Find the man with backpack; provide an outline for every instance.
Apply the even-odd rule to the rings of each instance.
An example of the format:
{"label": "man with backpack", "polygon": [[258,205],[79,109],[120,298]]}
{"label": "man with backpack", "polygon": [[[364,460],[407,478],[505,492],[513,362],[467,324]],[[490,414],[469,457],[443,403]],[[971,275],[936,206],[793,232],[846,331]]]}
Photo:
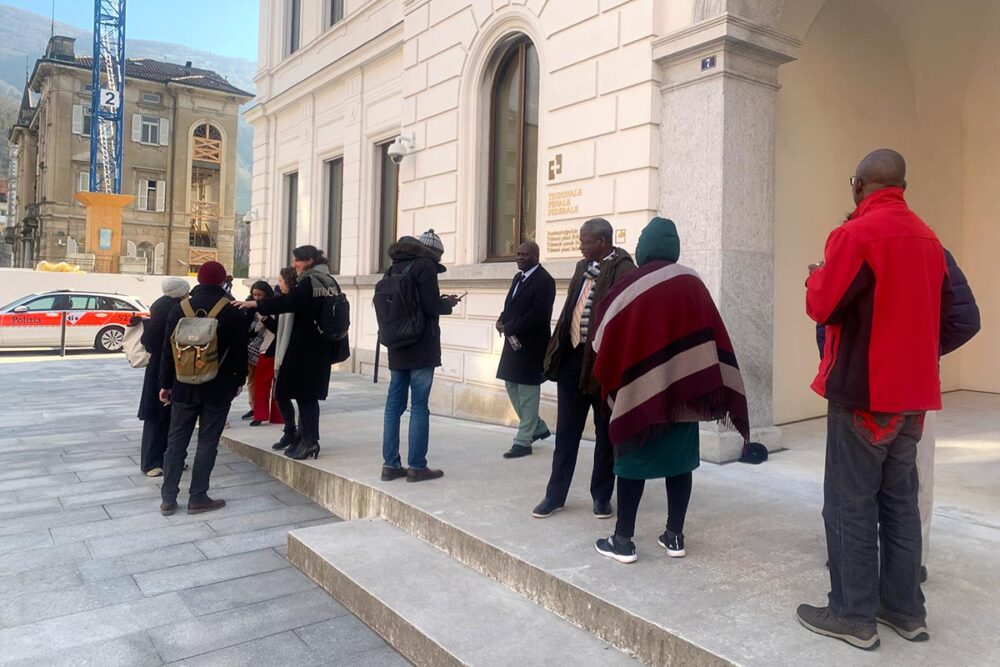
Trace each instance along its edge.
{"label": "man with backpack", "polygon": [[[443,471],[428,469],[426,456],[429,437],[429,399],[435,368],[441,365],[439,316],[451,314],[461,297],[440,294],[437,275],[447,270],[440,262],[444,249],[440,238],[430,229],[418,238],[404,236],[390,246],[389,253],[393,263],[375,288],[375,306],[379,327],[379,341],[387,347],[391,377],[384,415],[382,481],[406,477],[409,483],[441,478]],[[408,439],[408,469],[401,466],[400,452],[400,419],[406,408],[409,394],[411,410]]]}
{"label": "man with backpack", "polygon": [[198,443],[192,470],[187,511],[192,515],[225,507],[225,501],[208,497],[210,476],[215,464],[219,442],[233,399],[239,395],[247,375],[247,334],[243,315],[235,309],[226,307],[232,299],[223,288],[228,274],[222,264],[211,260],[201,266],[197,275],[198,285],[192,289],[189,297],[173,307],[168,317],[160,371],[160,400],[171,405],[171,417],[167,448],[164,457],[164,472],[160,510],[162,515],[172,515],[176,509],[176,501],[187,451],[196,423],[198,427]]}

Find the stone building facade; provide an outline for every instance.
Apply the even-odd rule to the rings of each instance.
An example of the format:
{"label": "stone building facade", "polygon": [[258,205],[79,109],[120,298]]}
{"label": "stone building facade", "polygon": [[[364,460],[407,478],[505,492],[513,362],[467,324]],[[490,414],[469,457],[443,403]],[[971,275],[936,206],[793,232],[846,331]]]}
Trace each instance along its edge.
{"label": "stone building facade", "polygon": [[51,39],[45,56],[37,61],[27,85],[18,121],[10,132],[17,186],[14,216],[18,226],[12,237],[16,265],[30,267],[40,260],[73,262],[90,271],[186,275],[210,258],[232,265],[238,116],[239,106],[253,96],[236,88],[215,72],[147,59],[128,59],[126,69],[122,180],[122,193],[136,197],[123,211],[120,257],[110,266],[94,266],[94,249],[85,247],[85,208],[74,199],[75,193],[89,190],[91,58],[75,55],[73,38],[56,36]]}
{"label": "stone building facade", "polygon": [[[513,416],[495,372],[502,342],[492,328],[513,272],[512,250],[520,239],[537,239],[547,268],[565,285],[576,259],[578,226],[588,217],[606,216],[615,228],[616,243],[632,250],[643,225],[656,213],[675,219],[682,236],[682,261],[701,272],[731,329],[748,388],[755,436],[773,446],[781,436],[777,424],[822,414],[824,404],[807,389],[817,362],[813,327],[803,313],[806,266],[822,254],[825,237],[852,207],[847,179],[866,151],[885,145],[898,148],[911,159],[910,199],[965,267],[981,301],[985,323],[1000,312],[1000,293],[989,275],[986,247],[999,241],[986,179],[1000,134],[985,120],[1000,109],[1000,93],[988,74],[1000,64],[1000,50],[986,36],[1000,25],[1000,8],[986,0],[794,0],[261,0],[257,103],[246,115],[255,128],[251,275],[274,276],[296,243],[327,247],[356,306],[354,371],[370,372],[376,338],[374,315],[367,307],[392,239],[434,228],[445,243],[443,290],[470,294],[451,317],[442,319],[443,363],[435,383],[431,409],[440,414],[509,423]],[[945,387],[1000,391],[1000,353],[981,338],[943,365]],[[733,444],[729,434],[707,431],[702,450],[711,458],[728,458]],[[398,167],[386,158],[392,140],[407,151]],[[545,410],[553,410],[554,386],[544,386]]]}

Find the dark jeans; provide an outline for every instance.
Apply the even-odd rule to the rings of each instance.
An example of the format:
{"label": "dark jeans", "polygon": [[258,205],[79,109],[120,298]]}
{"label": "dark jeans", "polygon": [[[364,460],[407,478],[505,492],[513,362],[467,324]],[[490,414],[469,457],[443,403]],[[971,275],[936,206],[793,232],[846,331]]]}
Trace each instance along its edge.
{"label": "dark jeans", "polygon": [[878,604],[897,614],[920,620],[925,619],[924,597],[920,588],[921,530],[918,507],[918,476],[916,466],[916,447],[922,433],[924,415],[882,414],[851,410],[830,402],[829,407],[823,514],[827,540],[831,586],[829,605],[833,612],[848,622],[874,627]]}
{"label": "dark jeans", "polygon": [[383,433],[383,466],[393,468],[401,468],[400,447],[400,419],[407,406],[408,396],[410,404],[410,416],[408,432],[408,466],[416,470],[427,468],[426,456],[429,444],[429,399],[435,371],[434,367],[405,370],[392,370],[384,412]]}
{"label": "dark jeans", "polygon": [[[619,477],[617,481],[617,490],[618,504],[615,534],[620,537],[633,538],[638,508],[644,491],[645,480],[628,479]],[[693,474],[689,472],[665,479],[667,498],[667,515],[666,530],[675,533],[682,533],[692,490]]]}
{"label": "dark jeans", "polygon": [[214,467],[220,439],[232,402],[217,404],[190,404],[174,402],[171,407],[171,417],[167,448],[164,458],[164,472],[161,496],[164,503],[175,503],[179,492],[179,485],[188,448],[196,423],[198,427],[197,448],[193,464],[189,492],[190,498],[197,501],[206,499],[211,473]]}
{"label": "dark jeans", "polygon": [[140,470],[145,473],[155,468],[164,468],[164,456],[167,446],[170,423],[168,416],[162,419],[151,419],[143,421],[140,456]]}
{"label": "dark jeans", "polygon": [[580,443],[588,413],[593,408],[596,437],[596,443],[590,489],[594,501],[610,501],[614,490],[613,451],[608,432],[610,416],[600,409],[600,396],[587,394],[580,390],[579,385],[583,356],[582,345],[564,355],[557,379],[557,424],[551,476],[546,489],[546,497],[558,505],[565,503],[576,466]]}
{"label": "dark jeans", "polygon": [[[301,433],[303,441],[309,443],[319,443],[319,424],[320,408],[318,399],[295,399],[299,409],[298,429]],[[297,427],[295,410],[291,399],[276,401],[284,421],[283,433],[288,434],[295,434]]]}

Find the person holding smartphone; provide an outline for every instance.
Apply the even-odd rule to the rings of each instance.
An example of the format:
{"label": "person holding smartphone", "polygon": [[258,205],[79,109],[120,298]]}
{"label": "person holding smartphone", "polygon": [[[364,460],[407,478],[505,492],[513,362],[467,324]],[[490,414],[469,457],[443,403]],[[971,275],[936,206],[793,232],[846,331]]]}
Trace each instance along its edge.
{"label": "person holding smartphone", "polygon": [[[404,347],[387,349],[391,377],[384,415],[382,481],[388,481],[405,477],[409,483],[431,480],[443,477],[443,471],[429,468],[426,458],[429,440],[429,397],[436,367],[441,366],[441,350],[439,316],[450,314],[464,295],[441,295],[437,276],[447,270],[440,262],[444,249],[441,239],[430,229],[418,237],[404,236],[390,246],[389,253],[392,263],[387,274],[407,272],[412,282],[414,296],[425,317],[423,330],[417,342]],[[408,467],[402,467],[400,453],[400,420],[409,399],[411,413],[408,437]]]}

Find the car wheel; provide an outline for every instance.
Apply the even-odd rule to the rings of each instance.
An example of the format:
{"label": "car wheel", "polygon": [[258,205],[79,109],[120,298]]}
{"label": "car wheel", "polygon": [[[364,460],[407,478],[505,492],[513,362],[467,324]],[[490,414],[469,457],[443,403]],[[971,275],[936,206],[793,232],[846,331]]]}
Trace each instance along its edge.
{"label": "car wheel", "polygon": [[110,326],[101,330],[98,334],[95,341],[95,350],[106,353],[118,352],[122,350],[124,338],[124,328],[116,326]]}

